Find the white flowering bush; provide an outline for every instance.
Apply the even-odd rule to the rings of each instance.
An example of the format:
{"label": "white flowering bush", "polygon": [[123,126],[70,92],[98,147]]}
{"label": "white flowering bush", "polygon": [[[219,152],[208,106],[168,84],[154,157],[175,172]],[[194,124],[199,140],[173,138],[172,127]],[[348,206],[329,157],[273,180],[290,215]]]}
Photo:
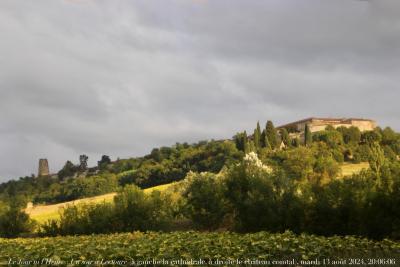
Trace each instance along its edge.
{"label": "white flowering bush", "polygon": [[272,171],[272,168],[262,163],[262,161],[260,160],[255,152],[249,152],[249,153],[245,155],[243,159],[246,164],[263,170],[269,173],[273,172]]}

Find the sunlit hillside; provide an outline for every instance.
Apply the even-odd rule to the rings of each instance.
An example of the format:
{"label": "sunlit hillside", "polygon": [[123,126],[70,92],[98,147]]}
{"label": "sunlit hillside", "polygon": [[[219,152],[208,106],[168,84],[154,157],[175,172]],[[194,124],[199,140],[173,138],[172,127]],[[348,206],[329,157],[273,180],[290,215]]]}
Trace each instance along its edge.
{"label": "sunlit hillside", "polygon": [[[38,205],[31,208],[26,209],[26,211],[30,216],[33,219],[40,223],[43,223],[51,219],[58,219],[60,215],[60,210],[65,207],[69,205],[73,205],[93,203],[108,202],[112,202],[114,197],[117,193],[111,193],[103,195],[71,201],[57,204],[49,205]],[[155,190],[163,191],[171,185],[170,183],[165,185],[161,185],[145,189],[145,193],[150,193]]]}
{"label": "sunlit hillside", "polygon": [[[45,222],[50,219],[58,219],[60,215],[59,213],[61,208],[71,205],[83,204],[104,202],[111,202],[116,194],[115,192],[98,196],[87,198],[80,199],[73,201],[50,205],[38,205],[27,209],[26,211],[31,217],[33,219],[40,223],[40,224]],[[364,162],[362,163],[354,164],[350,164],[346,163],[341,165],[341,177],[348,176],[359,172],[364,169],[369,169],[369,164]],[[169,187],[172,184],[166,184],[149,188],[144,190],[147,194],[155,190],[159,190],[162,191]]]}

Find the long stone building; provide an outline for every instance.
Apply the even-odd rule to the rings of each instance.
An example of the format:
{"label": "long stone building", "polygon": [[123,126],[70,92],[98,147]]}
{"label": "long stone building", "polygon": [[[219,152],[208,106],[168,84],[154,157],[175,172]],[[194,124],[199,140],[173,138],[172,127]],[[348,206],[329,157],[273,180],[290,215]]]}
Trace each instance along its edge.
{"label": "long stone building", "polygon": [[360,131],[369,131],[375,129],[377,125],[375,121],[370,119],[352,118],[320,118],[313,117],[293,122],[280,126],[277,128],[286,128],[289,133],[303,133],[307,124],[311,132],[315,132],[323,130],[328,126],[331,126],[335,128],[342,127],[349,127],[353,126],[359,128]]}

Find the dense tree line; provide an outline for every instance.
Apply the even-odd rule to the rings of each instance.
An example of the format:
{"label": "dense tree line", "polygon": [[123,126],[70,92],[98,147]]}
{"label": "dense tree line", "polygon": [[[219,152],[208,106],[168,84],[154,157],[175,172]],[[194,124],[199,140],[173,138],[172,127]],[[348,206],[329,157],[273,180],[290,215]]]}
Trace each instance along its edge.
{"label": "dense tree line", "polygon": [[[400,199],[399,195],[400,185],[400,164],[396,162],[387,162],[378,173],[374,171],[366,171],[344,179],[335,179],[326,184],[311,182],[304,183],[303,180],[294,180],[285,175],[285,169],[277,169],[273,172],[266,171],[257,164],[246,162],[231,168],[227,173],[225,179],[203,179],[199,176],[196,180],[197,187],[189,187],[188,200],[188,205],[192,206],[191,218],[198,223],[205,222],[201,225],[205,228],[209,228],[208,222],[213,218],[215,223],[214,228],[225,223],[226,216],[233,216],[232,230],[247,232],[266,230],[277,232],[289,229],[297,233],[304,232],[322,235],[359,235],[376,239],[387,238],[400,239],[400,233],[398,223],[400,219]],[[227,202],[224,214],[220,214],[221,210],[214,211],[207,203],[208,198],[219,199],[221,203]],[[212,197],[206,195],[198,196],[203,191]]]}
{"label": "dense tree line", "polygon": [[136,184],[142,189],[183,179],[189,171],[201,172],[205,171],[217,173],[225,165],[239,160],[243,155],[230,140],[225,141],[204,141],[194,144],[177,144],[171,147],[164,147],[153,149],[150,154],[143,157],[121,160],[112,162],[107,155],[103,155],[95,168],[87,168],[87,156],[81,154],[78,165],[68,160],[56,176],[34,177],[36,176],[25,177],[7,182],[0,185],[0,199],[6,200],[16,195],[25,197],[26,202],[32,201],[36,203],[57,203],[116,191],[120,187],[129,184]]}
{"label": "dense tree line", "polygon": [[247,153],[252,151],[264,155],[270,155],[279,150],[290,150],[301,146],[310,147],[314,147],[322,143],[326,144],[328,149],[338,163],[347,162],[356,163],[369,161],[371,150],[371,145],[375,143],[380,145],[383,150],[385,157],[395,160],[399,158],[400,152],[400,134],[395,132],[389,127],[382,129],[378,127],[371,131],[361,132],[358,128],[353,126],[348,128],[343,126],[338,128],[331,126],[327,126],[326,129],[318,132],[311,133],[309,126],[305,126],[304,134],[299,139],[300,133],[289,134],[287,129],[284,128],[276,129],[271,121],[268,121],[262,133],[258,122],[253,135],[248,135],[246,131],[236,134],[233,139],[238,150]]}
{"label": "dense tree line", "polygon": [[211,142],[202,142],[193,145],[183,144],[178,144],[171,148],[167,147],[163,147],[159,149],[153,149],[151,153],[139,161],[135,161],[128,167],[135,166],[127,170],[117,167],[124,166],[120,163],[114,166],[110,166],[110,171],[118,174],[119,180],[121,185],[131,184],[135,184],[142,188],[146,188],[175,181],[182,180],[189,171],[200,172],[208,171],[209,172],[218,173],[224,165],[228,165],[240,159],[244,155],[238,151],[233,143],[229,141],[213,141]]}
{"label": "dense tree line", "polygon": [[46,190],[34,196],[33,201],[35,203],[57,203],[69,201],[77,199],[84,197],[90,197],[117,191],[119,187],[118,182],[116,175],[111,174],[107,173],[102,173],[104,174],[86,177],[79,177],[74,179],[70,179],[61,183],[54,183]]}

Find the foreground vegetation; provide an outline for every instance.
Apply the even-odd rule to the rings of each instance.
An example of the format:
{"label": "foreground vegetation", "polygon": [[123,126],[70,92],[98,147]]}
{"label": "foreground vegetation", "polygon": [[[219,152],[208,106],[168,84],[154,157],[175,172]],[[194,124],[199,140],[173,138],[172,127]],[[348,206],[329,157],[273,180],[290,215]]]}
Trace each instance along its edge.
{"label": "foreground vegetation", "polygon": [[156,265],[166,264],[171,265],[185,265],[181,260],[202,262],[216,265],[221,263],[235,265],[252,265],[257,264],[281,266],[309,265],[318,265],[331,263],[335,261],[340,262],[342,266],[367,264],[371,266],[395,266],[399,264],[400,243],[385,240],[376,242],[354,237],[331,237],[327,238],[304,234],[298,235],[288,232],[277,234],[262,232],[251,234],[183,232],[165,233],[148,232],[148,233],[135,232],[131,233],[103,235],[25,239],[0,239],[0,263],[22,264],[18,260],[35,262],[39,264],[52,263],[79,265],[98,265],[107,263],[117,265],[139,264]]}

